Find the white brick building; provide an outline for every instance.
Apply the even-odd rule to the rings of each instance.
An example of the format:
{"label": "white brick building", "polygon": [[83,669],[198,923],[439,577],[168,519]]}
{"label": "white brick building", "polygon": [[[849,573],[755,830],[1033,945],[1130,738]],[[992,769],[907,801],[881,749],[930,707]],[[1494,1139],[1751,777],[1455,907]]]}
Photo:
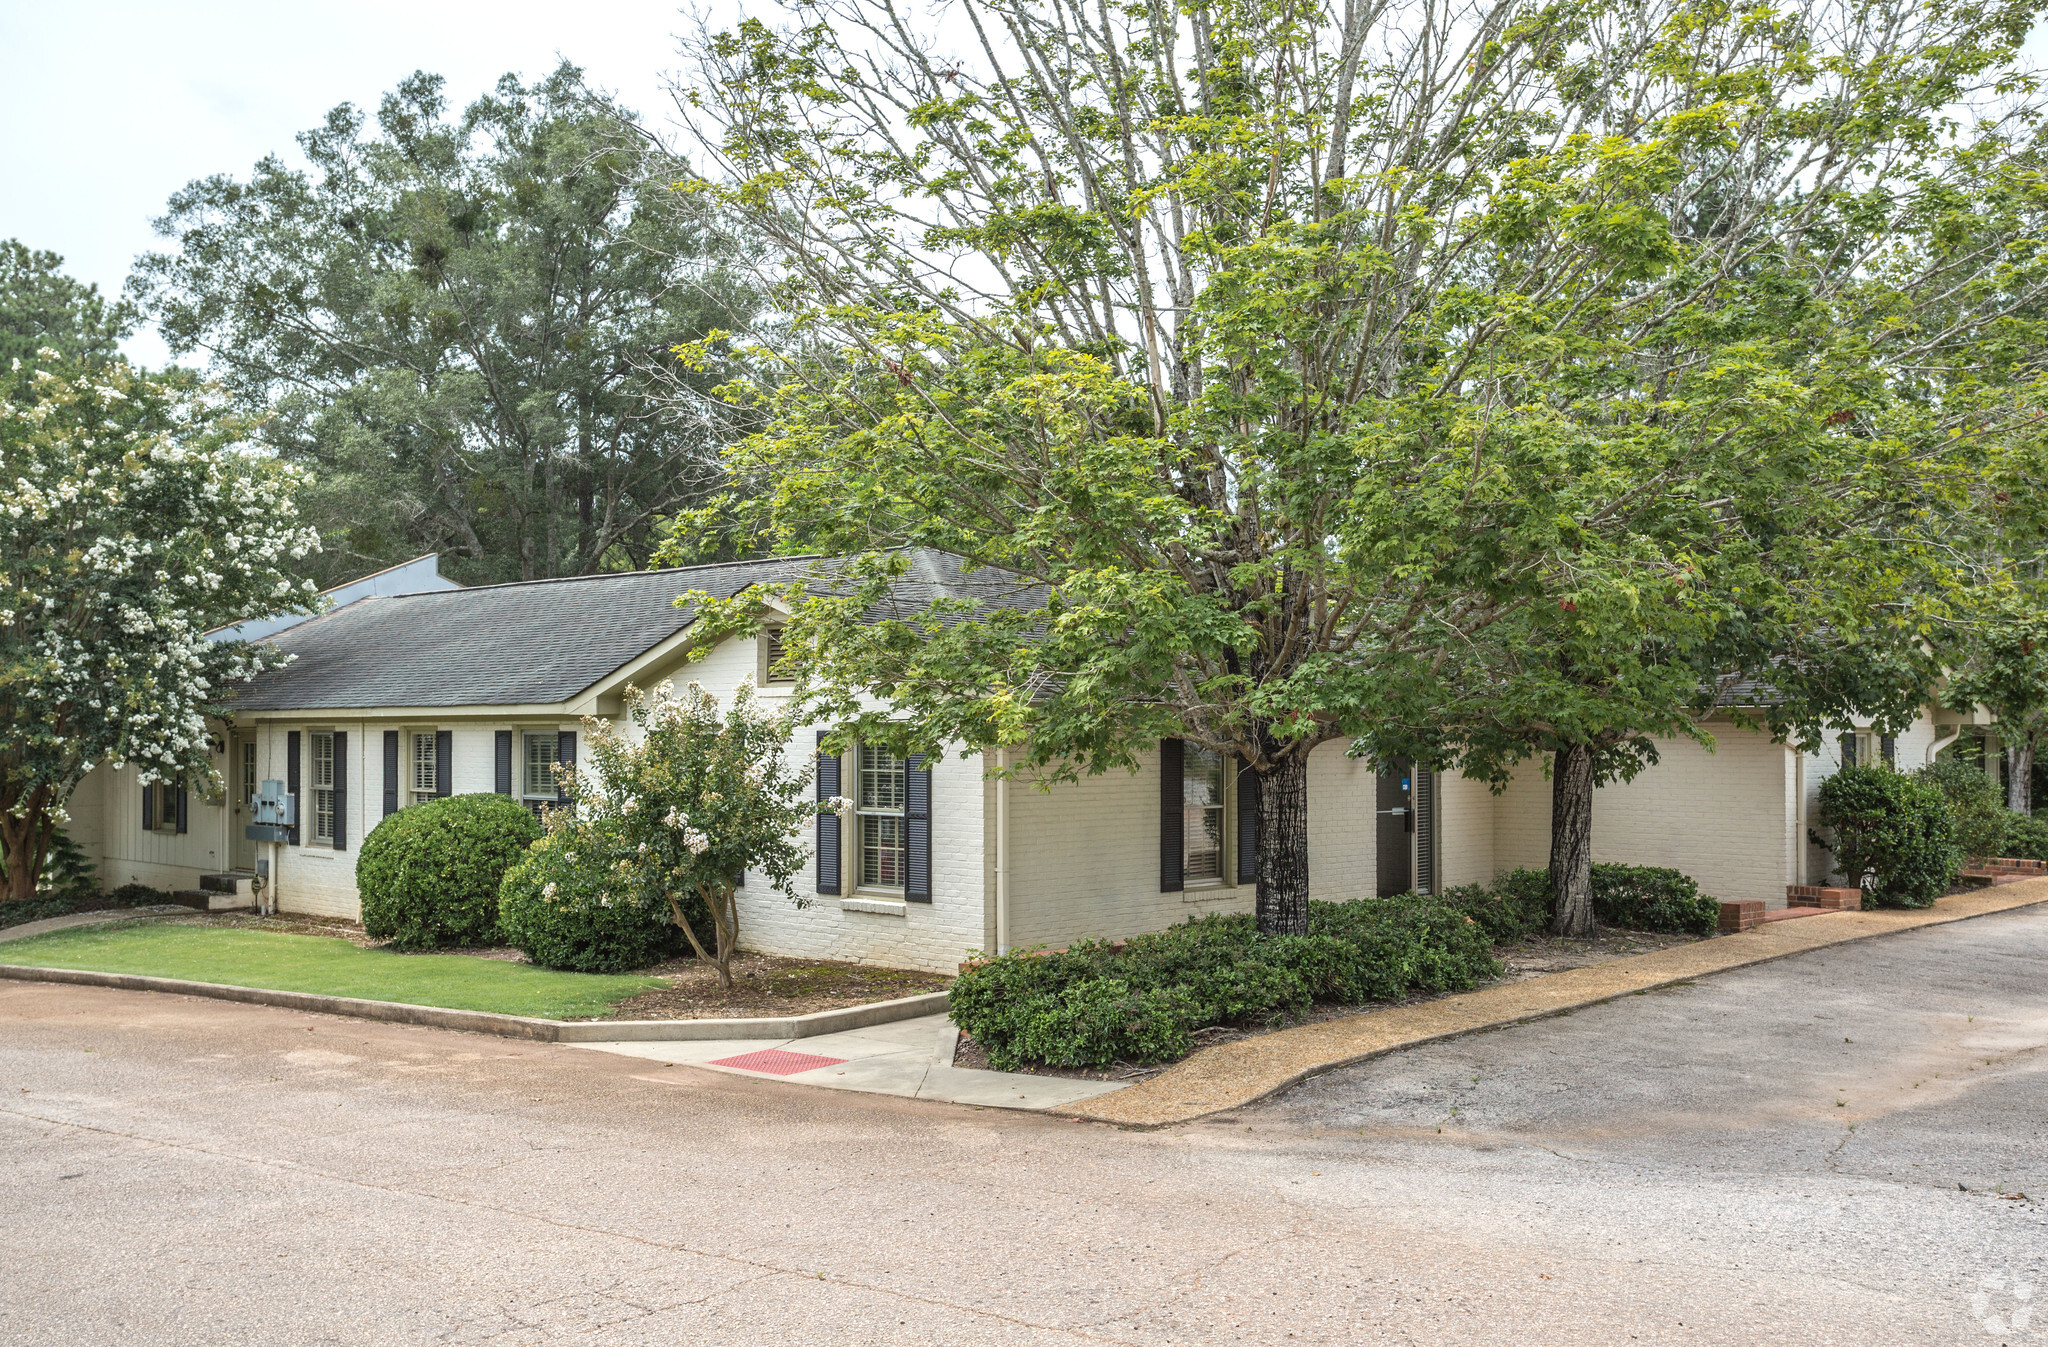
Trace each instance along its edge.
{"label": "white brick building", "polygon": [[[552,763],[574,757],[583,716],[620,717],[625,686],[694,680],[722,697],[752,679],[770,704],[788,693],[766,677],[765,637],[702,645],[674,598],[692,588],[727,596],[807,571],[805,558],[407,594],[374,594],[267,637],[296,658],[245,689],[214,744],[227,794],[215,802],[173,788],[142,789],[131,770],[95,770],[74,799],[70,829],[108,883],[190,889],[206,874],[250,874],[263,848],[242,839],[249,801],[262,780],[284,781],[301,808],[296,839],[279,847],[274,891],[283,910],[354,918],[359,912],[354,872],[358,845],[385,814],[436,795],[497,791],[538,805],[555,797]],[[1000,783],[993,752],[904,764],[858,748],[822,767],[825,794],[854,798],[856,810],[818,826],[800,910],[761,883],[743,890],[743,944],[764,952],[947,970],[971,951],[1051,945],[1165,928],[1194,913],[1250,910],[1253,894],[1234,773],[1173,741],[1139,754],[1137,767],[1042,790],[1026,776]],[[1828,858],[1805,841],[1819,781],[1840,763],[1839,748],[1808,756],[1725,723],[1711,752],[1687,740],[1666,745],[1660,764],[1595,796],[1595,859],[1679,868],[1715,897],[1783,905],[1786,885],[1824,881]],[[1501,794],[1463,778],[1376,772],[1332,742],[1311,756],[1309,869],[1312,897],[1330,900],[1489,880],[1504,868],[1546,865],[1551,799],[1541,765],[1531,762]],[[1971,726],[1946,713],[1897,738],[1862,745],[1914,767]],[[921,553],[908,582],[929,593],[960,584],[957,563]],[[816,727],[800,732],[790,752],[813,754]]]}

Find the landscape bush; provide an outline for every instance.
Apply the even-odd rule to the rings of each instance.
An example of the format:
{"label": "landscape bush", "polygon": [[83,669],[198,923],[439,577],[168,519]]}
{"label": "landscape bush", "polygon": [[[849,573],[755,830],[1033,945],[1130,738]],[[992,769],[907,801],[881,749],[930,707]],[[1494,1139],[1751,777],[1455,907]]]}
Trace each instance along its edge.
{"label": "landscape bush", "polygon": [[[505,939],[537,966],[588,973],[619,973],[641,969],[688,951],[688,943],[664,899],[653,893],[610,833],[559,813],[552,818],[550,829],[504,877],[499,896],[499,922]],[[683,899],[686,905],[698,902],[692,895]]]}
{"label": "landscape bush", "polygon": [[1884,764],[1846,766],[1822,781],[1818,795],[1818,821],[1825,832],[1815,831],[1812,838],[1835,855],[1837,869],[1865,892],[1867,902],[1879,906],[1917,908],[1929,906],[1950,887],[1962,863],[1949,801],[1932,781],[1901,773]]}
{"label": "landscape bush", "polygon": [[385,816],[363,841],[356,870],[364,928],[371,937],[391,940],[398,949],[414,950],[494,943],[499,937],[498,895],[504,877],[541,832],[531,812],[507,796],[469,793],[430,801]]}
{"label": "landscape bush", "polygon": [[1676,869],[1615,864],[1595,864],[1592,868],[1592,892],[1596,917],[1601,924],[1622,929],[1669,934],[1713,935],[1719,927],[1719,902],[1700,893],[1697,882]]}
{"label": "landscape bush", "polygon": [[1496,944],[1514,943],[1547,926],[1551,915],[1548,870],[1516,869],[1497,875],[1492,887],[1476,884],[1451,887],[1442,893],[1442,901],[1474,919]]}
{"label": "landscape bush", "polygon": [[2007,811],[1999,850],[1993,854],[2013,858],[2024,858],[2048,861],[2048,819]]}
{"label": "landscape bush", "polygon": [[1936,788],[1947,803],[1955,833],[1955,841],[1966,856],[1998,856],[2012,854],[2007,848],[2014,813],[2006,809],[1997,782],[1984,771],[1982,765],[1960,758],[1940,759],[1912,774]]}
{"label": "landscape bush", "polygon": [[[1596,918],[1602,925],[1629,930],[1670,934],[1711,935],[1718,928],[1719,901],[1700,893],[1696,882],[1676,869],[1599,863],[1592,866],[1592,892]],[[1444,901],[1473,917],[1497,943],[1510,943],[1547,928],[1550,918],[1550,878],[1548,869],[1520,868],[1498,874],[1491,889],[1476,885],[1462,886],[1445,891]]]}
{"label": "landscape bush", "polygon": [[1310,904],[1309,935],[1261,936],[1251,915],[1209,915],[1117,945],[1090,941],[1053,953],[1033,951],[971,962],[951,987],[952,1018],[984,1048],[998,1070],[1029,1063],[1076,1067],[1171,1060],[1188,1052],[1196,1032],[1212,1026],[1262,1024],[1298,1017],[1316,1003],[1350,1004],[1396,998],[1410,991],[1462,990],[1500,973],[1487,932],[1461,910],[1441,900],[1408,896]]}

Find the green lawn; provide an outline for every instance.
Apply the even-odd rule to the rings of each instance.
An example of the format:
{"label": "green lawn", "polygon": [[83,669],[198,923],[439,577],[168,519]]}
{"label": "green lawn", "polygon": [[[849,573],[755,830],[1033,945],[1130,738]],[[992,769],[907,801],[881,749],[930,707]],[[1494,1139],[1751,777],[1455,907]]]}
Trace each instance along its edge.
{"label": "green lawn", "polygon": [[0,944],[0,963],[123,973],[548,1018],[602,1016],[616,1001],[665,984],[660,979],[554,971],[506,961],[456,955],[410,954],[364,949],[338,938],[149,923],[111,927],[84,927]]}

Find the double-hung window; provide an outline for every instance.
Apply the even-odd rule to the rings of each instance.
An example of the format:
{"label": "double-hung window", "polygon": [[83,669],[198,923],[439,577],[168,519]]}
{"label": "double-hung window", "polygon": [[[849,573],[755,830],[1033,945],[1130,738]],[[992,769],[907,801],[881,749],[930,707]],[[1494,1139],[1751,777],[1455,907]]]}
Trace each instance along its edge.
{"label": "double-hung window", "polygon": [[1188,743],[1184,751],[1183,880],[1188,888],[1221,885],[1225,880],[1226,794],[1225,763],[1220,753]]}
{"label": "double-hung window", "polygon": [[241,757],[239,768],[239,800],[245,812],[250,808],[258,790],[258,762],[257,743],[252,740],[245,740],[240,743]]}
{"label": "double-hung window", "polygon": [[310,789],[312,801],[311,840],[317,844],[332,845],[335,838],[335,792],[334,787],[335,757],[333,732],[315,731],[310,734]]}
{"label": "double-hung window", "polygon": [[882,748],[859,744],[855,750],[857,787],[855,798],[859,888],[902,889],[905,885],[907,857],[905,810],[907,781],[905,760]]}
{"label": "double-hung window", "polygon": [[437,798],[438,768],[437,738],[433,730],[411,733],[410,773],[411,803],[423,803]]}
{"label": "double-hung window", "polygon": [[559,738],[556,732],[529,732],[524,735],[521,786],[522,800],[537,816],[544,807],[555,804],[558,798],[556,772],[559,750]]}

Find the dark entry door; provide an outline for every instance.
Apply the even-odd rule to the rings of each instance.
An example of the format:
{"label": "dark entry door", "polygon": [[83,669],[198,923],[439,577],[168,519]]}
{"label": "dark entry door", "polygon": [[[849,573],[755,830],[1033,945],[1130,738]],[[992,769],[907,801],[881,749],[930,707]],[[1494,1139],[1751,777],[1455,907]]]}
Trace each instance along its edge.
{"label": "dark entry door", "polygon": [[1411,762],[1399,760],[1378,776],[1376,810],[1377,893],[1383,897],[1406,892],[1413,888],[1414,776]]}

